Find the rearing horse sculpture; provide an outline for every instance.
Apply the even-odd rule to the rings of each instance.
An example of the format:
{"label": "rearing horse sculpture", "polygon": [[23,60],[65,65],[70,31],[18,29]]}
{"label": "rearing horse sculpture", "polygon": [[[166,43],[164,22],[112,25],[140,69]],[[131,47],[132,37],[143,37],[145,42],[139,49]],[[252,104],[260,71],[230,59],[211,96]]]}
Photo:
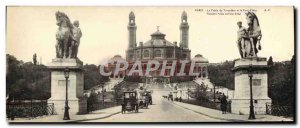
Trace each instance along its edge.
{"label": "rearing horse sculpture", "polygon": [[71,30],[73,29],[73,25],[71,24],[70,20],[66,14],[58,11],[55,15],[56,15],[56,19],[57,23],[56,23],[59,27],[56,34],[56,38],[57,42],[56,47],[56,57],[59,58],[72,58],[72,50],[74,46],[75,41],[73,35],[72,31]]}
{"label": "rearing horse sculpture", "polygon": [[[257,57],[258,50],[261,50],[261,46],[260,41],[262,36],[260,27],[258,19],[256,15],[252,12],[248,12],[247,14],[246,12],[246,17],[248,26],[247,31],[247,37],[244,38],[244,46],[245,44],[243,51],[245,51],[243,58],[248,57]],[[257,45],[258,43],[258,47],[257,49]]]}

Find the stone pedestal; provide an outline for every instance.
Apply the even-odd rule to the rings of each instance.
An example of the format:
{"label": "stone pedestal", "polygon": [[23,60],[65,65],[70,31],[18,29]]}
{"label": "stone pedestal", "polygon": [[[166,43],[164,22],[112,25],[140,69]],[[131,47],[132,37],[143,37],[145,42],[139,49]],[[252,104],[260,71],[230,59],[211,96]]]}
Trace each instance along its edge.
{"label": "stone pedestal", "polygon": [[252,82],[252,86],[253,98],[254,108],[255,114],[266,114],[266,103],[272,102],[271,101],[271,100],[268,96],[268,78],[267,71],[268,69],[267,62],[266,58],[252,57],[250,58],[244,58],[235,60],[234,69],[233,67],[234,76],[234,80],[235,88],[231,106],[232,112],[238,114],[249,114],[250,98],[250,89],[249,68],[251,64],[252,66],[252,75],[253,73]]}
{"label": "stone pedestal", "polygon": [[70,115],[75,114],[83,114],[87,112],[87,105],[86,100],[84,97],[84,82],[83,67],[83,63],[78,59],[53,59],[52,62],[47,65],[49,69],[50,67],[51,73],[51,98],[47,101],[50,103],[54,103],[54,107],[57,114],[64,114],[65,101],[66,97],[66,79],[64,73],[65,68],[68,67],[70,71],[69,73],[68,86],[68,104],[70,108],[69,111]]}

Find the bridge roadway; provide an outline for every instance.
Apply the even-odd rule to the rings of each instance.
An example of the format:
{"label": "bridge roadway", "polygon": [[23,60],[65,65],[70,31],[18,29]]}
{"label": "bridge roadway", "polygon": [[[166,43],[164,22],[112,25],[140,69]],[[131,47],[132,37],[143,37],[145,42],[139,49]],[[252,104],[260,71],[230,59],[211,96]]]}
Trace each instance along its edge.
{"label": "bridge roadway", "polygon": [[[139,109],[139,113],[130,112],[126,112],[126,114],[124,114],[120,113],[107,118],[102,119],[90,120],[86,120],[86,122],[219,122],[224,120],[219,120],[203,115],[200,114],[174,104],[172,102],[162,98],[162,95],[165,95],[169,92],[165,91],[161,91],[155,90],[153,94],[152,93],[153,99],[153,105],[149,105],[149,109]],[[120,109],[121,111],[121,106]]]}

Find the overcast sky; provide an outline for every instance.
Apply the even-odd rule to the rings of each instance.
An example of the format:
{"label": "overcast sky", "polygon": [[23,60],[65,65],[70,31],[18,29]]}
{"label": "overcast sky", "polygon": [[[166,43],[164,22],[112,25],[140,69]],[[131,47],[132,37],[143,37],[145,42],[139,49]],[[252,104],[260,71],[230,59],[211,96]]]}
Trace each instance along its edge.
{"label": "overcast sky", "polygon": [[[262,49],[257,55],[264,57],[273,56],[273,61],[279,61],[290,60],[294,52],[294,31],[293,8],[289,7],[189,7],[7,7],[7,53],[15,56],[19,59],[25,61],[32,61],[33,54],[37,53],[38,59],[42,56],[42,64],[48,64],[55,56],[55,46],[56,40],[55,36],[57,28],[55,16],[55,11],[62,11],[66,13],[72,21],[79,20],[83,35],[81,39],[78,56],[84,63],[93,64],[98,64],[104,60],[112,57],[117,54],[121,55],[124,59],[128,43],[128,35],[127,28],[129,11],[134,11],[136,17],[137,33],[137,43],[141,41],[145,42],[149,40],[152,33],[156,31],[156,26],[160,26],[160,31],[166,34],[166,39],[171,42],[175,41],[180,42],[180,33],[179,28],[182,11],[186,11],[188,15],[188,22],[190,26],[189,33],[189,46],[191,50],[192,57],[197,54],[201,54],[213,63],[236,59],[240,57],[236,44],[237,34],[237,29],[236,21],[246,22],[245,14],[237,15],[207,15],[207,10],[216,9],[254,9],[259,19],[263,37],[261,41]],[[195,9],[203,9],[203,11],[195,11]],[[244,24],[245,28],[248,25]]]}

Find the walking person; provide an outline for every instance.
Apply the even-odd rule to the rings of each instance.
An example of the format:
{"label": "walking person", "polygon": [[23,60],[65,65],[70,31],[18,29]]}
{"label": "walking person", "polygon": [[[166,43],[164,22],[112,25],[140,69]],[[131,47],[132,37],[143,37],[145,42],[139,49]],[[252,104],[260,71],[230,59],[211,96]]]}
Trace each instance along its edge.
{"label": "walking person", "polygon": [[227,98],[224,93],[223,93],[220,99],[221,104],[221,108],[222,114],[226,114],[227,106]]}

